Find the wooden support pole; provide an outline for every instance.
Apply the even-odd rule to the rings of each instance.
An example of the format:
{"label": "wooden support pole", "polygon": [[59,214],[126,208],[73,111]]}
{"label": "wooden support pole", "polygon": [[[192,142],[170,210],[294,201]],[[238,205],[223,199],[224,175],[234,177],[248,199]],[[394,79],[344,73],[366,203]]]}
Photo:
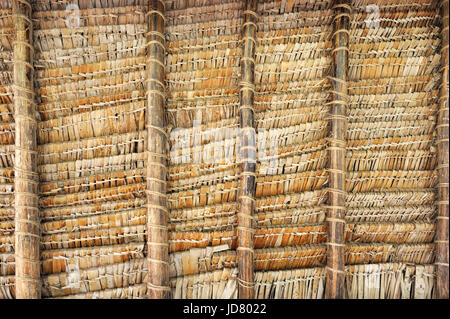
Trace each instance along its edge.
{"label": "wooden support pole", "polygon": [[244,15],[244,23],[242,27],[243,53],[240,63],[241,67],[240,98],[240,107],[239,111],[241,132],[240,137],[240,162],[241,168],[238,217],[238,245],[237,249],[238,269],[238,297],[241,299],[252,299],[254,295],[254,270],[253,261],[254,257],[253,244],[254,231],[253,222],[253,216],[255,208],[256,156],[256,139],[254,117],[254,94],[255,88],[254,79],[257,18],[256,10],[257,6],[256,0],[246,0]]}
{"label": "wooden support pole", "polygon": [[331,79],[333,83],[333,100],[331,101],[330,120],[329,157],[329,188],[327,218],[327,257],[326,288],[325,297],[331,299],[342,299],[344,296],[344,282],[345,278],[344,267],[344,248],[345,242],[344,238],[345,218],[345,192],[346,168],[345,164],[346,158],[346,140],[347,120],[346,116],[347,100],[347,79],[349,32],[350,8],[348,0],[337,0],[334,9],[335,17],[333,21],[334,31],[332,38],[333,43],[334,75]]}
{"label": "wooden support pole", "polygon": [[149,0],[149,6],[147,14],[148,22],[147,45],[147,118],[148,144],[147,181],[147,238],[148,252],[147,256],[148,268],[148,296],[152,299],[170,299],[169,272],[168,222],[169,218],[169,209],[166,195],[167,187],[167,134],[165,124],[165,69],[164,65],[165,53],[165,47],[164,26],[165,22],[164,11],[164,4],[162,0]]}
{"label": "wooden support pole", "polygon": [[13,77],[15,125],[15,158],[14,162],[15,176],[14,182],[15,196],[15,288],[17,299],[39,299],[41,295],[40,266],[40,220],[38,204],[37,144],[37,129],[36,112],[34,98],[33,75],[34,70],[33,65],[32,27],[31,17],[32,9],[30,3],[25,0],[14,0],[12,4],[15,36],[14,47],[14,73]]}
{"label": "wooden support pole", "polygon": [[436,276],[437,298],[442,299],[449,299],[449,107],[448,103],[449,97],[449,2],[446,0],[441,2],[442,29],[441,32],[442,48],[441,54],[442,76],[442,81],[440,91],[440,96],[438,120],[437,127],[438,171],[438,211],[436,235],[435,239],[436,249]]}

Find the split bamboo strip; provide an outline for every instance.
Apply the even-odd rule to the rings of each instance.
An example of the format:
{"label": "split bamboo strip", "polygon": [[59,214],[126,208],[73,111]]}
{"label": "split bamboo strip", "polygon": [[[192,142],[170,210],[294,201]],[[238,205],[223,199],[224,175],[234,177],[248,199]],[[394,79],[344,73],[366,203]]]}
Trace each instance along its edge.
{"label": "split bamboo strip", "polygon": [[449,104],[448,106],[449,95],[449,4],[448,0],[443,0],[441,4],[442,28],[441,33],[442,45],[441,54],[442,76],[442,81],[440,93],[440,104],[437,129],[438,149],[438,174],[439,178],[438,191],[438,211],[436,237],[435,241],[436,245],[436,264],[437,298],[442,299],[449,299],[449,215],[448,211],[449,207],[449,119]]}
{"label": "split bamboo strip", "polygon": [[16,265],[15,270],[16,299],[39,299],[41,295],[40,266],[39,246],[40,242],[40,220],[38,206],[37,146],[37,127],[34,98],[33,76],[34,70],[32,64],[33,58],[32,39],[31,4],[25,0],[14,0],[13,5],[14,27],[15,34],[14,51],[14,101],[16,132],[15,141],[15,254]]}
{"label": "split bamboo strip", "polygon": [[164,4],[162,0],[149,0],[147,46],[148,53],[147,68],[147,109],[148,151],[147,180],[147,236],[148,252],[147,257],[149,274],[148,279],[148,297],[154,299],[165,299],[170,298],[169,273],[169,265],[168,224],[169,216],[167,198],[167,134],[165,128],[165,87],[164,83],[165,75],[164,59],[166,51],[164,33],[165,20],[164,13]]}
{"label": "split bamboo strip", "polygon": [[241,145],[241,170],[239,200],[238,221],[238,245],[237,249],[238,263],[238,295],[240,299],[252,299],[254,295],[254,270],[253,261],[254,257],[253,242],[253,235],[254,231],[253,222],[253,215],[255,210],[256,168],[256,137],[254,116],[255,70],[255,58],[256,30],[257,16],[256,12],[257,0],[246,0],[244,14],[245,18],[242,28],[242,38],[244,45],[243,54],[241,61],[240,104],[240,126],[242,134]]}
{"label": "split bamboo strip", "polygon": [[334,48],[333,52],[334,58],[334,77],[330,79],[334,83],[334,88],[332,92],[333,99],[331,102],[330,118],[331,134],[329,144],[329,203],[327,218],[327,223],[328,227],[326,288],[325,297],[333,299],[342,299],[344,295],[344,249],[345,241],[344,237],[345,215],[346,146],[346,140],[347,120],[346,116],[347,100],[347,80],[348,60],[349,28],[350,12],[351,8],[348,0],[338,0],[334,6],[335,16],[333,20],[334,28],[334,32],[332,38]]}

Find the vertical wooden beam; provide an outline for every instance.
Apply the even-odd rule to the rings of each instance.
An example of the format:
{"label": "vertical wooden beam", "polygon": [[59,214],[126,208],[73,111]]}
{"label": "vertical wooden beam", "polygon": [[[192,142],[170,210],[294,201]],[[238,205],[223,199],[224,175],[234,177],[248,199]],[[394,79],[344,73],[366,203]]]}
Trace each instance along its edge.
{"label": "vertical wooden beam", "polygon": [[149,7],[146,15],[148,19],[147,48],[147,119],[148,145],[147,180],[147,238],[148,252],[147,256],[148,268],[148,296],[152,299],[170,299],[169,272],[169,258],[168,231],[169,209],[166,195],[167,187],[167,135],[165,123],[165,66],[164,62],[165,56],[165,47],[164,26],[165,22],[164,11],[164,4],[162,0],[149,0]]}
{"label": "vertical wooden beam", "polygon": [[14,90],[15,136],[15,159],[14,163],[15,173],[14,185],[15,193],[15,279],[16,299],[39,299],[41,295],[40,264],[39,246],[40,242],[40,220],[38,204],[37,144],[37,127],[35,103],[34,101],[32,27],[31,17],[32,9],[30,3],[25,0],[14,0],[12,4],[15,36],[14,47],[14,80],[13,84]]}
{"label": "vertical wooden beam", "polygon": [[329,188],[327,218],[327,255],[326,290],[325,294],[326,298],[337,299],[342,299],[344,296],[344,282],[345,278],[344,265],[344,250],[345,242],[344,238],[345,218],[345,199],[346,191],[345,187],[346,173],[346,140],[347,120],[346,116],[347,100],[347,79],[349,32],[350,9],[349,0],[337,0],[334,9],[335,16],[333,21],[334,31],[332,38],[334,48],[333,53],[334,75],[331,79],[334,84],[334,88],[332,93],[333,97],[331,104],[330,116],[329,161]]}
{"label": "vertical wooden beam", "polygon": [[256,139],[254,117],[254,94],[255,88],[254,79],[257,18],[257,0],[245,0],[244,23],[242,27],[243,55],[240,60],[241,68],[240,97],[240,106],[239,110],[241,134],[240,135],[240,161],[241,169],[238,212],[238,228],[237,226],[238,238],[237,256],[238,264],[238,297],[242,299],[252,299],[254,295],[254,270],[253,261],[254,257],[253,244],[254,231],[253,222],[253,216],[255,207],[256,157]]}
{"label": "vertical wooden beam", "polygon": [[440,91],[440,96],[438,120],[437,127],[438,169],[438,208],[437,227],[435,240],[436,248],[436,260],[437,298],[442,299],[449,299],[449,199],[449,105],[448,107],[449,94],[449,2],[446,0],[441,2],[442,29],[441,32],[442,48],[441,54],[442,76],[442,81]]}

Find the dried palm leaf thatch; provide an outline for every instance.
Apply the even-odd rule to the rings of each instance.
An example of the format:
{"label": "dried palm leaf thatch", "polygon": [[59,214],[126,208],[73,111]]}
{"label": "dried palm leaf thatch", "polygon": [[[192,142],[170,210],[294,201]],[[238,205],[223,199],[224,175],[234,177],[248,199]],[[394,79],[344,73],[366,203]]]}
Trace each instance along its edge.
{"label": "dried palm leaf thatch", "polygon": [[258,272],[255,273],[255,298],[262,299],[321,299],[324,297],[325,281],[325,268],[307,268],[305,269],[300,269],[276,271]]}
{"label": "dried palm leaf thatch", "polygon": [[[41,220],[41,266],[43,298],[144,298],[148,296],[146,177],[148,139],[146,85],[148,0],[70,1],[77,8],[74,22],[67,1],[32,0],[34,33],[34,78],[38,116],[38,147],[39,201]],[[350,22],[346,146],[346,207],[343,255],[345,262],[345,298],[434,298],[436,288],[436,252],[434,240],[440,238],[436,224],[439,180],[437,134],[440,103],[442,28],[438,2],[434,0],[350,0],[352,11]],[[257,150],[255,199],[252,223],[254,230],[254,295],[258,298],[325,298],[326,285],[327,201],[329,190],[330,102],[333,97],[332,73],[334,0],[258,0],[254,65],[254,121]],[[164,63],[168,150],[167,199],[169,207],[169,270],[171,294],[175,298],[238,298],[238,217],[242,153],[237,146],[241,141],[239,132],[241,63],[245,1],[165,0],[165,34],[167,54]],[[13,93],[13,47],[14,33],[11,1],[0,1],[0,298],[15,298],[14,212],[14,162],[16,129]],[[380,15],[376,16],[366,8],[376,3]]]}
{"label": "dried palm leaf thatch", "polygon": [[92,248],[88,247],[75,250],[51,250],[45,251],[41,254],[42,266],[41,272],[43,275],[61,273],[74,271],[75,268],[82,270],[97,267],[105,266],[116,263],[121,263],[136,259],[142,259],[144,256],[144,243],[129,243],[131,244],[95,247]]}
{"label": "dried palm leaf thatch", "polygon": [[98,291],[91,292],[58,297],[54,297],[51,299],[143,299],[147,298],[147,284],[136,284],[121,288],[105,289]]}
{"label": "dried palm leaf thatch", "polygon": [[0,276],[0,299],[14,299],[15,297],[15,277],[13,276]]}
{"label": "dried palm leaf thatch", "polygon": [[434,265],[409,265],[401,263],[380,263],[378,264],[354,265],[346,266],[346,297],[352,299],[428,299],[432,298],[434,291]]}
{"label": "dried palm leaf thatch", "polygon": [[42,277],[43,283],[43,287],[42,291],[43,297],[59,297],[84,293],[90,293],[101,290],[119,288],[124,288],[138,284],[146,283],[147,267],[145,259],[134,259],[129,261],[121,263],[116,263],[105,266],[82,269],[75,265],[66,272],[48,275]]}
{"label": "dried palm leaf thatch", "polygon": [[171,281],[172,295],[174,299],[233,299],[237,298],[237,286],[236,282],[237,272],[237,268],[224,268],[226,269],[194,275],[172,278]]}
{"label": "dried palm leaf thatch", "polygon": [[37,107],[40,117],[38,132],[39,149],[38,170],[40,177],[40,201],[42,221],[41,250],[43,281],[43,297],[83,296],[138,297],[146,293],[135,285],[146,282],[147,271],[144,251],[146,216],[145,183],[146,156],[144,152],[147,139],[145,124],[147,120],[145,112],[146,104],[144,83],[146,62],[145,36],[147,25],[145,19],[146,1],[74,1],[79,9],[76,21],[69,20],[73,12],[66,10],[67,3],[48,1],[33,2],[34,13],[35,81],[39,98]]}
{"label": "dried palm leaf thatch", "polygon": [[[436,1],[392,1],[378,3],[377,20],[366,11],[367,1],[352,1],[353,9],[349,50],[349,91],[347,143],[347,191],[346,238],[347,242],[346,259],[347,263],[356,265],[346,266],[347,298],[431,298],[433,286],[433,265],[435,252],[432,242],[436,231],[435,220],[437,214],[435,188],[437,181],[435,170],[437,163],[435,143],[435,132],[438,90],[440,58],[438,48],[440,44]],[[418,268],[420,276],[416,294],[412,277]],[[391,262],[410,263],[416,265],[388,264]]]}
{"label": "dried palm leaf thatch", "polygon": [[[325,213],[326,187],[329,175],[325,169],[328,161],[327,146],[329,104],[328,106],[330,84],[327,78],[331,64],[331,24],[332,14],[330,1],[258,1],[259,16],[256,51],[255,80],[255,117],[258,136],[258,153],[256,191],[255,220],[257,229],[255,235],[255,270],[268,272],[255,272],[255,298],[322,298],[325,281],[323,268],[303,269],[308,267],[325,266],[326,250],[324,245],[326,238]],[[278,233],[288,233],[294,230],[314,234],[312,239],[289,240],[273,237]],[[264,238],[258,234],[264,230]]]}
{"label": "dried palm leaf thatch", "polygon": [[[202,248],[193,248],[188,251],[184,251],[171,254],[170,258],[171,276],[176,277],[214,271],[226,268],[234,268],[237,266],[236,259],[236,251],[228,249],[230,247],[226,244],[217,246]],[[314,245],[302,245],[272,248],[258,249],[255,254],[254,259],[254,266],[256,271],[262,271],[286,269],[305,268],[324,265],[326,256],[324,245],[312,244]]]}
{"label": "dried palm leaf thatch", "polygon": [[345,247],[345,256],[346,264],[350,265],[355,264],[387,263],[388,262],[399,262],[417,264],[428,264],[432,263],[434,256],[434,244],[401,244],[372,243],[368,244],[352,244]]}

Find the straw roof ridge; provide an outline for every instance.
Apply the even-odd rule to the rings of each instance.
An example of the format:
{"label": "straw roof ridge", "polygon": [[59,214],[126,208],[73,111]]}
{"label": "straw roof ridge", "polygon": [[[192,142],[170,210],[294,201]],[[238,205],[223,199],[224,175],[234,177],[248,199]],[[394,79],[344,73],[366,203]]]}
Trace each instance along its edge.
{"label": "straw roof ridge", "polygon": [[49,208],[41,208],[42,222],[51,221],[56,221],[80,217],[86,217],[130,210],[140,207],[144,207],[146,203],[145,196],[140,196],[142,197],[130,198],[123,200],[111,200],[99,203],[95,203],[84,205],[69,206],[65,207],[64,206]]}

